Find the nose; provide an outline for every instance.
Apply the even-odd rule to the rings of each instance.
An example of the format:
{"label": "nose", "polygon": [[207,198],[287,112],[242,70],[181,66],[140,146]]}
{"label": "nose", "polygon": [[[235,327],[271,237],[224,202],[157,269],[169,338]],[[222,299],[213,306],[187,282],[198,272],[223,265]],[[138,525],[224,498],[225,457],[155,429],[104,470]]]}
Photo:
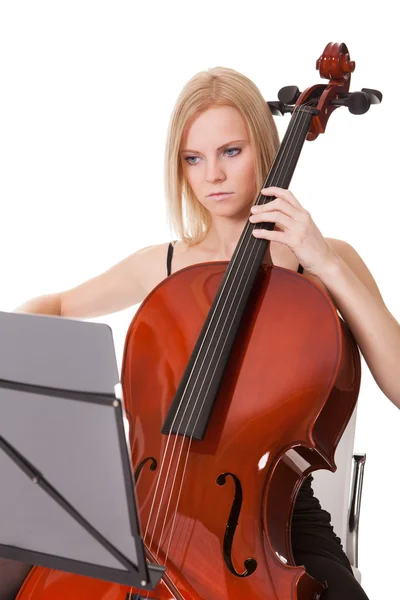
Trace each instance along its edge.
{"label": "nose", "polygon": [[222,181],[226,178],[225,173],[220,162],[214,158],[207,161],[206,166],[206,181],[209,183],[214,183],[218,181]]}

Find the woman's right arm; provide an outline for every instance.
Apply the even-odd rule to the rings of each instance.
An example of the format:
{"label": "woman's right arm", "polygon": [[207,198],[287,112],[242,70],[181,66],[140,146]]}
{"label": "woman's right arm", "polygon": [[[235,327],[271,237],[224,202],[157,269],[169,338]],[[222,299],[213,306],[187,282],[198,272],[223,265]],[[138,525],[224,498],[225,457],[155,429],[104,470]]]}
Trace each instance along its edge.
{"label": "woman's right arm", "polygon": [[60,293],[36,297],[29,300],[16,308],[13,312],[41,314],[81,318],[93,318],[120,311],[141,302],[146,295],[142,283],[142,277],[145,270],[151,267],[153,248],[158,248],[153,246],[138,251],[129,256],[99,275],[75,287]]}

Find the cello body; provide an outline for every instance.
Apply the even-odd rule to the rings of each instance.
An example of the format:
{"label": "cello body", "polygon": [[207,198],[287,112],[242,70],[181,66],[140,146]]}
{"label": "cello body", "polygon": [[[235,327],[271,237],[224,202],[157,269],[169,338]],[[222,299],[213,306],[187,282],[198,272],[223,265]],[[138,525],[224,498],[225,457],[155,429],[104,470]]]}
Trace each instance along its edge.
{"label": "cello body", "polygon": [[259,271],[203,439],[199,440],[182,435],[164,435],[161,430],[181,378],[227,267],[226,261],[189,266],[161,282],[147,297],[134,317],[126,337],[121,377],[126,411],[129,417],[132,464],[136,481],[136,497],[144,541],[149,558],[168,567],[161,581],[151,592],[141,592],[125,586],[40,567],[33,567],[21,589],[17,600],[120,600],[131,598],[202,600],[317,600],[325,587],[294,562],[290,542],[290,522],[297,493],[305,477],[314,470],[324,468],[335,471],[334,452],[355,405],[360,386],[360,355],[353,337],[324,290],[303,276],[283,268],[265,264]]}

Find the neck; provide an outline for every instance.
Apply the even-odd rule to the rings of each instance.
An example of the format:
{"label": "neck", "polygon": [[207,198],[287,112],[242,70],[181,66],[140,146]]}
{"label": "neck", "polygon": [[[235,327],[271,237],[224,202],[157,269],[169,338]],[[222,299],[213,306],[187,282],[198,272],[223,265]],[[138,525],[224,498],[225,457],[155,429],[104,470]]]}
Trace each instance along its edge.
{"label": "neck", "polygon": [[209,229],[202,243],[203,248],[213,254],[216,260],[230,260],[232,256],[236,246],[245,226],[247,217],[234,219],[223,218],[213,219]]}

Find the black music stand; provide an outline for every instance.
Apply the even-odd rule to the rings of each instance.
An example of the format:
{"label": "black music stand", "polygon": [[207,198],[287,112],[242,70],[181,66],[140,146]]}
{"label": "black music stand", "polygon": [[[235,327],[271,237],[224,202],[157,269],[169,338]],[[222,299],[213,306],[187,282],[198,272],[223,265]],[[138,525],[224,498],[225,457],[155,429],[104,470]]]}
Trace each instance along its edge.
{"label": "black music stand", "polygon": [[122,395],[111,328],[104,324],[51,316],[0,312],[0,556],[31,564],[35,564],[148,590],[154,589],[166,568],[146,561],[138,519]]}

